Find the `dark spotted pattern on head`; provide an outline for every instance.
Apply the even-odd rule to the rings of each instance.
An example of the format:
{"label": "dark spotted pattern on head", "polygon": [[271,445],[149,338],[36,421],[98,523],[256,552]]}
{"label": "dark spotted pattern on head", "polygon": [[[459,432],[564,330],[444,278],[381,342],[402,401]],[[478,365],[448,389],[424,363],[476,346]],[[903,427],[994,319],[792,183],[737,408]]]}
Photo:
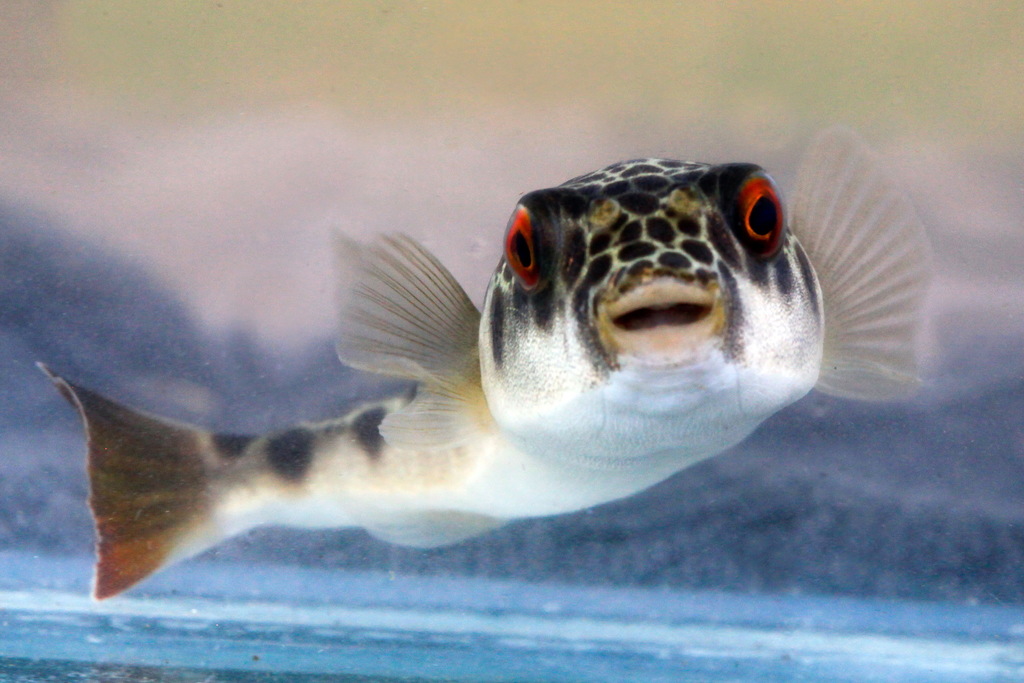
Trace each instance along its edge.
{"label": "dark spotted pattern on head", "polygon": [[655,245],[645,242],[634,242],[623,247],[618,251],[617,256],[620,261],[625,262],[631,262],[654,254],[658,250]]}
{"label": "dark spotted pattern on head", "polygon": [[667,219],[655,217],[650,217],[645,222],[646,232],[649,237],[657,241],[667,245],[671,245],[675,239],[677,235],[676,231]]}
{"label": "dark spotted pattern on head", "polygon": [[610,254],[605,253],[593,260],[589,265],[584,279],[582,283],[584,287],[591,286],[601,282],[610,271],[614,260]]}
{"label": "dark spotted pattern on head", "polygon": [[643,260],[636,261],[632,264],[626,274],[631,277],[635,276],[639,276],[646,272],[651,270],[654,266],[653,262],[647,259],[641,259]]}
{"label": "dark spotted pattern on head", "polygon": [[653,194],[635,192],[619,196],[619,203],[625,209],[636,214],[645,215],[653,213],[658,208],[659,202]]}
{"label": "dark spotted pattern on head", "polygon": [[715,279],[714,275],[706,268],[698,268],[695,272],[695,277],[698,282],[702,285],[707,285]]}
{"label": "dark spotted pattern on head", "polygon": [[636,163],[625,165],[620,174],[624,178],[630,178],[647,173],[661,173],[663,169],[658,166],[641,162],[640,163]]}
{"label": "dark spotted pattern on head", "polygon": [[691,268],[691,262],[688,257],[680,253],[674,252],[664,252],[658,256],[658,263],[673,271],[685,271]]}
{"label": "dark spotted pattern on head", "polygon": [[712,251],[705,243],[692,239],[688,239],[682,243],[683,250],[690,256],[697,261],[709,265],[713,263],[714,259]]}
{"label": "dark spotted pattern on head", "polygon": [[616,241],[617,244],[623,244],[634,241],[642,237],[643,233],[642,224],[638,221],[631,221],[625,225],[619,234],[618,238]]}
{"label": "dark spotted pattern on head", "polygon": [[634,179],[634,185],[639,189],[645,192],[658,192],[668,186],[670,182],[667,177],[655,175],[646,175]]}
{"label": "dark spotted pattern on head", "polygon": [[[739,277],[788,301],[796,297],[809,298],[820,321],[820,307],[809,262],[787,231],[776,254],[765,259],[749,252],[736,235],[737,191],[743,181],[760,168],[749,164],[714,165],[659,159],[643,159],[615,164],[573,179],[558,187],[529,193],[520,201],[533,218],[542,269],[541,284],[527,292],[510,273],[507,263],[502,263],[490,301],[491,330],[490,345],[495,364],[500,367],[510,352],[507,335],[523,324],[549,329],[558,315],[571,316],[585,346],[600,348],[594,324],[597,297],[609,286],[619,286],[626,279],[667,275],[709,286],[717,284],[728,298],[726,327],[736,329],[744,316],[737,282]],[[742,338],[727,333],[726,350],[740,355]]]}
{"label": "dark spotted pattern on head", "polygon": [[603,192],[609,196],[614,197],[621,195],[629,190],[630,186],[629,181],[619,181],[611,183],[604,188]]}
{"label": "dark spotted pattern on head", "polygon": [[679,219],[676,223],[676,228],[681,234],[692,236],[697,236],[701,234],[701,226],[697,221],[687,216]]}
{"label": "dark spotted pattern on head", "polygon": [[[591,238],[587,253],[591,256],[595,256],[605,251],[611,243],[612,237],[611,232],[606,232],[596,235]],[[582,234],[582,231],[574,231],[580,234]]]}

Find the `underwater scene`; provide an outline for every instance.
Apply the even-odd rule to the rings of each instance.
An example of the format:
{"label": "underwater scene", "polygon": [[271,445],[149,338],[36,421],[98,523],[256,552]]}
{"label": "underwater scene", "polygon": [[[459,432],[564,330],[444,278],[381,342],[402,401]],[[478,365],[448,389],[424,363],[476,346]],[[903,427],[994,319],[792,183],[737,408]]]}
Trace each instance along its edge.
{"label": "underwater scene", "polygon": [[825,4],[353,2],[13,2],[0,7],[0,651],[0,682],[107,681],[1011,681],[1024,679],[1024,90],[1024,9],[1015,3]]}

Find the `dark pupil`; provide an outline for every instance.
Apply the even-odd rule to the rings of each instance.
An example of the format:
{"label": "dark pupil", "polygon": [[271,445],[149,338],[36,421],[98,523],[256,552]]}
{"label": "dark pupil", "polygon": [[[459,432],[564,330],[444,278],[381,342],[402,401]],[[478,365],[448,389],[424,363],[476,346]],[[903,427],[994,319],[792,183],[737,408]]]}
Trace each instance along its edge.
{"label": "dark pupil", "polygon": [[763,236],[768,235],[775,229],[778,219],[777,211],[775,203],[765,196],[761,196],[755,203],[751,209],[749,216],[749,226],[750,230],[759,235]]}
{"label": "dark pupil", "polygon": [[514,238],[514,247],[517,258],[521,265],[525,269],[530,269],[532,265],[532,255],[527,240],[521,232],[517,232]]}

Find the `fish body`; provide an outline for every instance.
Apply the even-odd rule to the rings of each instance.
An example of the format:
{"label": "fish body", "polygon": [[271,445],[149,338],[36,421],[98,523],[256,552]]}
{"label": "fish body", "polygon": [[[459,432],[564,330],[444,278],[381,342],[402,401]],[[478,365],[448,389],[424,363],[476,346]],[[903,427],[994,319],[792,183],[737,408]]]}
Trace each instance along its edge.
{"label": "fish body", "polygon": [[260,524],[283,524],[301,527],[361,527],[384,540],[424,548],[461,541],[516,519],[570,512],[631,495],[743,440],[766,418],[814,389],[865,400],[905,395],[917,384],[914,339],[928,276],[927,241],[911,207],[880,171],[871,153],[849,132],[832,131],[818,137],[802,167],[793,203],[787,208],[771,176],[753,163],[709,164],[650,158],[619,163],[520,198],[505,231],[505,252],[490,281],[481,313],[439,260],[408,236],[389,236],[367,246],[338,238],[341,301],[338,356],[354,367],[415,382],[414,393],[359,407],[343,417],[255,437],[221,434],[144,415],[51,374],[60,391],[80,410],[88,430],[91,503],[98,530],[97,598],[116,594],[163,566]]}

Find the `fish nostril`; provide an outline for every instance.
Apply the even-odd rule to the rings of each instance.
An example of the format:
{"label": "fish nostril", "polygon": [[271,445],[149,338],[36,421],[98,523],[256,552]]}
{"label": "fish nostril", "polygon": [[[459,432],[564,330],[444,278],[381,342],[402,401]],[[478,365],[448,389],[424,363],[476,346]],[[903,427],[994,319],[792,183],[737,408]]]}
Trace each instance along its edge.
{"label": "fish nostril", "polygon": [[695,303],[676,303],[667,305],[643,307],[632,310],[615,317],[612,321],[615,326],[627,331],[643,330],[663,326],[682,326],[691,324],[701,321],[709,315],[712,309],[711,305]]}

